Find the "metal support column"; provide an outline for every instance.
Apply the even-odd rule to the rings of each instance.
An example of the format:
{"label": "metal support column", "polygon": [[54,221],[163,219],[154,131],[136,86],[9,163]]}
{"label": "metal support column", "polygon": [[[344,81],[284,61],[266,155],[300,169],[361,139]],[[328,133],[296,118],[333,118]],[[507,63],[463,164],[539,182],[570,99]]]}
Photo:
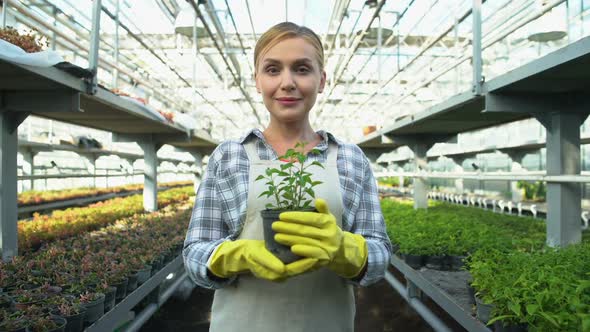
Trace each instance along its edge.
{"label": "metal support column", "polygon": [[[454,163],[453,172],[461,173],[464,172],[463,164],[466,159],[467,159],[466,156],[451,156],[450,158]],[[462,179],[455,179],[455,188],[456,194],[460,195],[464,193],[464,180]]]}
{"label": "metal support column", "polygon": [[21,121],[22,114],[5,111],[0,109],[0,202],[0,247],[3,261],[7,261],[17,254],[17,149],[18,137],[17,128]]}
{"label": "metal support column", "polygon": [[[545,126],[547,133],[546,147],[547,151],[547,175],[579,175],[581,170],[580,151],[580,127],[588,116],[577,113],[569,113],[555,112],[547,114],[538,115],[538,119]],[[547,186],[547,202],[548,206],[547,217],[547,244],[552,247],[563,246],[581,242],[581,187],[579,183],[555,183],[549,182]]]}
{"label": "metal support column", "polygon": [[[436,143],[456,143],[457,137],[456,135],[432,135],[423,134],[419,135],[392,135],[387,137],[395,142],[406,145],[410,148],[414,154],[415,173],[424,172],[428,170],[427,156],[426,155],[428,150]],[[414,177],[413,182],[413,187],[414,209],[428,208],[428,197],[429,185],[427,179],[419,177]]]}
{"label": "metal support column", "polygon": [[9,0],[3,0],[2,8],[1,21],[1,26],[0,28],[4,28],[6,27],[7,13],[7,9],[9,2]]}
{"label": "metal support column", "polygon": [[[87,169],[88,173],[93,175],[92,180],[92,187],[96,189],[96,162],[97,158],[95,154],[83,154],[82,156],[81,154],[84,163]],[[108,170],[107,173],[108,175]],[[108,177],[107,180],[108,182]]]}
{"label": "metal support column", "polygon": [[99,52],[100,30],[100,16],[102,9],[101,0],[93,0],[92,19],[92,25],[90,45],[89,58],[88,60],[89,64],[89,71],[93,72],[93,76],[87,83],[87,93],[92,94],[96,94],[98,87],[97,77],[98,63]]}
{"label": "metal support column", "polygon": [[[486,112],[520,112],[532,114],[546,129],[546,143],[547,175],[579,175],[581,170],[580,147],[580,128],[590,112],[590,103],[585,93],[581,92],[575,93],[498,94],[490,93],[486,94]],[[581,242],[581,187],[579,183],[561,182],[548,182],[547,187],[547,245],[555,247]]]}
{"label": "metal support column", "polygon": [[[34,176],[34,156],[37,154],[29,148],[19,148],[18,152],[22,154],[23,159],[22,170],[22,176]],[[29,191],[34,189],[34,179],[23,179],[21,183],[22,185],[22,191]]]}
{"label": "metal support column", "polygon": [[133,178],[135,171],[133,165],[133,160],[128,158],[125,158],[124,161],[124,167],[127,169],[123,170],[129,175],[125,176],[125,181],[127,185],[133,183]]}
{"label": "metal support column", "polygon": [[161,145],[153,142],[138,142],[144,153],[144,187],[143,191],[144,205],[144,209],[149,212],[157,211],[157,169],[158,163],[157,152]]}
{"label": "metal support column", "polygon": [[481,10],[482,0],[473,0],[472,20],[473,18],[472,27],[473,34],[472,37],[472,51],[473,79],[473,86],[472,90],[473,94],[478,95],[482,95],[482,85],[484,81],[482,74],[482,21]]}
{"label": "metal support column", "polygon": [[119,66],[119,33],[120,21],[119,17],[120,11],[120,0],[115,0],[115,24],[114,47],[114,59],[115,65],[112,72],[112,85],[114,89],[118,88],[118,83],[119,71],[116,66]]}
{"label": "metal support column", "polygon": [[[506,153],[509,157],[511,159],[510,172],[515,173],[521,173],[527,170],[522,166],[522,162],[528,151],[509,149],[506,150],[502,150],[502,152]],[[516,203],[521,202],[523,199],[522,190],[518,188],[518,181],[510,181],[511,200]]]}
{"label": "metal support column", "polygon": [[[427,196],[429,189],[428,179],[417,177],[413,179],[414,201],[414,209],[426,209],[428,205],[428,198]],[[428,165],[426,155],[427,151],[431,148],[434,143],[428,143],[420,141],[417,141],[412,144],[410,148],[414,152],[415,170],[417,172],[427,171]]]}

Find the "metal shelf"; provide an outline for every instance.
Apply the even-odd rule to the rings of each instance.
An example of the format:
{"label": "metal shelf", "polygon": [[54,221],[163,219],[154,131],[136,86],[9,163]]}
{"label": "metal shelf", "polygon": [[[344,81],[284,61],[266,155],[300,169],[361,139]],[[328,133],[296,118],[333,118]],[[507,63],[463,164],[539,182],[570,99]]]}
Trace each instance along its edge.
{"label": "metal shelf", "polygon": [[142,300],[148,296],[160,286],[163,282],[167,281],[167,276],[171,273],[177,272],[183,265],[183,260],[182,255],[179,255],[138,288],[128,295],[112,309],[91,325],[84,330],[87,332],[99,332],[112,331],[119,327],[122,324],[128,321],[134,314],[130,315],[130,311]]}
{"label": "metal shelf", "polygon": [[[444,290],[440,288],[428,279],[420,272],[415,270],[406,264],[405,262],[395,255],[391,256],[391,265],[404,275],[408,282],[407,284],[409,296],[413,301],[419,301],[416,288],[420,290],[429,297],[436,303],[456,321],[467,330],[471,332],[492,332],[484,324],[471,315],[459,301],[451,296]],[[393,287],[395,281],[390,279],[395,279],[389,272],[386,279]],[[422,315],[424,313],[418,312]]]}

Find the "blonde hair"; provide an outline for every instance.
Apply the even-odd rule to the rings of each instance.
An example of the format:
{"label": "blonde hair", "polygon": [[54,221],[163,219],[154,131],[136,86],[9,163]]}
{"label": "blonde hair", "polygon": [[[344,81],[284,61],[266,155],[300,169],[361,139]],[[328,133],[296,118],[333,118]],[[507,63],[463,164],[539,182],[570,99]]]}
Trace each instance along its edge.
{"label": "blonde hair", "polygon": [[320,73],[324,68],[324,50],[320,39],[317,34],[310,29],[304,26],[300,26],[291,22],[282,22],[272,27],[263,34],[257,42],[254,51],[254,56],[255,72],[257,72],[260,58],[271,48],[280,42],[287,39],[298,37],[303,39],[310,43],[314,47],[319,65]]}

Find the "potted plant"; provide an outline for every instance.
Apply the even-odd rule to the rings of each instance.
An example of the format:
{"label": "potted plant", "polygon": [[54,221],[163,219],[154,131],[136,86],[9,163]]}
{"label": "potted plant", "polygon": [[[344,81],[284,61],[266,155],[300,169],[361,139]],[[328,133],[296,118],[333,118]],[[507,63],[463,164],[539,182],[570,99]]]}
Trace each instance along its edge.
{"label": "potted plant", "polygon": [[[279,159],[286,162],[278,168],[274,168],[270,167],[265,170],[265,173],[258,176],[254,181],[264,181],[267,186],[265,191],[261,193],[258,197],[264,197],[272,199],[272,203],[266,204],[266,209],[261,211],[261,216],[263,220],[263,224],[265,244],[266,248],[286,264],[298,260],[300,257],[291,252],[290,247],[275,242],[274,237],[275,233],[272,229],[272,222],[279,220],[279,216],[282,212],[291,211],[314,211],[315,209],[311,204],[315,196],[314,187],[322,183],[321,181],[314,181],[311,177],[311,173],[307,171],[309,167],[315,166],[323,168],[322,164],[316,161],[310,163],[306,163],[308,157],[303,153],[306,143],[304,142],[298,142],[293,149],[288,149],[285,154],[279,157]],[[316,155],[321,152],[315,148],[308,152]]]}
{"label": "potted plant", "polygon": [[23,311],[11,311],[3,309],[0,309],[0,331],[15,332],[23,332],[27,331],[27,327],[29,326],[29,322],[26,317]]}
{"label": "potted plant", "polygon": [[39,302],[45,299],[48,296],[36,290],[29,290],[17,289],[7,294],[13,298],[14,307],[18,310],[26,310],[30,306]]}
{"label": "potted plant", "polygon": [[101,317],[104,313],[104,303],[105,295],[102,293],[94,292],[90,292],[86,291],[85,293],[80,295],[80,301],[87,311],[84,319],[86,323],[92,324]]}
{"label": "potted plant", "polygon": [[66,327],[67,323],[66,319],[60,316],[49,315],[47,314],[43,314],[39,312],[27,316],[30,321],[30,324],[27,331],[34,332],[64,332]]}
{"label": "potted plant", "polygon": [[52,315],[63,317],[67,322],[65,328],[65,332],[79,332],[83,330],[84,318],[86,313],[86,309],[82,305],[78,298],[62,296],[60,300],[55,309],[51,311]]}
{"label": "potted plant", "polygon": [[95,292],[99,292],[105,294],[104,307],[104,309],[105,313],[109,311],[115,306],[116,292],[117,288],[113,286],[109,286],[107,282],[104,280],[97,285]]}

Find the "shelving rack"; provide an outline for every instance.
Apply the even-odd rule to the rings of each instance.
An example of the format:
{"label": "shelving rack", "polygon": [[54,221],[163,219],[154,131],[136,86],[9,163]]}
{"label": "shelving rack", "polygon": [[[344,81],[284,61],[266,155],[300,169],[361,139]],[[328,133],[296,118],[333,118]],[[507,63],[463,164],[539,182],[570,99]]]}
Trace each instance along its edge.
{"label": "shelving rack", "polygon": [[[580,224],[581,208],[581,194],[579,183],[590,182],[590,176],[580,174],[580,145],[588,141],[580,139],[580,127],[590,112],[590,101],[588,94],[590,87],[590,37],[585,37],[558,50],[486,82],[481,77],[481,45],[473,44],[473,82],[472,89],[451,97],[445,101],[370,134],[357,143],[374,164],[380,155],[402,146],[408,146],[414,155],[415,173],[406,174],[413,177],[413,192],[414,208],[427,208],[429,189],[426,179],[441,177],[454,178],[443,173],[437,174],[428,171],[426,153],[436,143],[456,143],[458,134],[534,117],[544,126],[547,132],[547,142],[534,142],[530,145],[512,146],[503,150],[514,160],[522,157],[522,153],[546,145],[547,153],[547,175],[537,175],[539,179],[547,181],[547,244],[551,246],[564,246],[581,241],[582,237]],[[487,327],[476,320],[442,289],[429,281],[394,255],[390,265],[407,279],[405,287],[388,272],[386,279],[417,311],[436,331],[448,331],[447,327],[420,300],[422,292],[435,302],[468,331],[490,331]],[[481,40],[477,35],[481,28],[477,6],[479,1],[474,1],[473,40]],[[455,162],[460,167],[462,163],[461,158],[474,155],[480,151],[466,151],[455,156]],[[524,179],[527,175],[510,175],[513,180]]]}
{"label": "shelving rack", "polygon": [[144,208],[149,212],[157,209],[156,191],[157,185],[157,151],[164,143],[179,147],[195,156],[195,161],[199,162],[202,158],[203,153],[210,153],[217,144],[212,139],[184,128],[176,124],[163,121],[136,103],[117,95],[98,85],[96,79],[101,6],[101,1],[93,1],[93,25],[88,69],[75,68],[76,75],[55,67],[36,67],[18,64],[0,60],[0,116],[1,127],[0,146],[3,152],[0,158],[0,240],[3,260],[7,260],[17,254],[16,231],[17,210],[16,201],[16,156],[18,145],[17,127],[30,114],[74,124],[113,132],[114,141],[137,142],[143,150],[146,167],[144,171]]}

